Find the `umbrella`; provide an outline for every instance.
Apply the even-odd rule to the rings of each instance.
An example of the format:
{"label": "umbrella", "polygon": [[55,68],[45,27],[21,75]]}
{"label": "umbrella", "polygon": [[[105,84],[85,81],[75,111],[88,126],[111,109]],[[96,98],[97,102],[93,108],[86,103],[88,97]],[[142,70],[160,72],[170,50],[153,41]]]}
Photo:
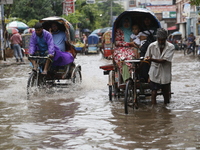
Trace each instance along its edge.
{"label": "umbrella", "polygon": [[176,31],[171,34],[173,35],[182,35],[182,33],[178,31]]}
{"label": "umbrella", "polygon": [[18,29],[14,28],[10,28],[6,29],[8,33],[13,34],[15,34],[19,32]]}
{"label": "umbrella", "polygon": [[112,27],[106,27],[102,29],[101,30],[99,33],[105,33],[107,31],[112,29]]}
{"label": "umbrella", "polygon": [[96,29],[90,34],[98,34],[101,30],[102,29]]}
{"label": "umbrella", "polygon": [[88,29],[82,29],[82,32],[86,33],[90,33],[91,31]]}
{"label": "umbrella", "polygon": [[36,28],[27,28],[29,29],[25,29],[23,32],[23,34],[26,34],[31,33],[36,30],[34,29]]}
{"label": "umbrella", "polygon": [[18,21],[13,21],[9,23],[6,25],[7,30],[8,28],[12,28],[23,29],[21,30],[29,28],[25,23]]}

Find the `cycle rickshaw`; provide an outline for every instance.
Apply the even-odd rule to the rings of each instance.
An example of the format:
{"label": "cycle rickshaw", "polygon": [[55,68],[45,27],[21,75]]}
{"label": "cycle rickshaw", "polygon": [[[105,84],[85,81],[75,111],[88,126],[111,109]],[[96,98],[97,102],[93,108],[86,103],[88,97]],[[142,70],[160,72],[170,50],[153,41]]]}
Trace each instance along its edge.
{"label": "cycle rickshaw", "polygon": [[90,34],[88,37],[87,42],[88,42],[87,46],[88,45],[85,51],[85,54],[92,54],[93,53],[98,54],[99,52],[99,48],[100,50],[99,45],[99,36],[96,34]]}
{"label": "cycle rickshaw", "polygon": [[[81,67],[80,65],[75,63],[74,61],[66,65],[62,66],[52,66],[52,64],[48,71],[46,76],[41,74],[43,70],[45,62],[48,58],[46,55],[45,57],[41,56],[29,56],[29,59],[34,59],[38,65],[37,70],[33,70],[30,74],[27,85],[27,99],[30,99],[31,96],[42,89],[45,89],[49,87],[53,87],[59,85],[67,85],[75,83],[81,83],[82,79],[81,71]],[[57,17],[49,17],[41,20],[39,21],[43,24],[43,28],[47,30],[49,30],[50,27],[52,22],[58,22],[59,24],[59,29],[65,31],[69,43],[66,47],[66,51],[71,52],[74,58],[76,57],[76,53],[75,49],[71,43],[73,43],[75,39],[74,30],[74,29],[70,22],[69,22],[63,18]]]}
{"label": "cycle rickshaw", "polygon": [[[126,82],[124,82],[119,71],[119,69],[113,60],[111,64],[100,66],[101,67],[99,68],[104,70],[104,75],[108,75],[109,98],[110,101],[112,101],[113,96],[116,97],[124,97],[124,105],[125,113],[128,114],[128,110],[130,107],[134,108],[138,108],[138,102],[140,99],[144,99],[149,96],[151,96],[151,92],[150,87],[148,81],[143,80],[141,77],[141,69],[144,64],[149,65],[148,62],[144,61],[143,58],[139,58],[141,59],[126,60],[122,60],[122,62],[128,62],[132,64],[133,69],[131,73],[131,78]],[[150,11],[146,9],[140,8],[133,8],[135,9],[130,9],[120,14],[116,19],[113,26],[113,30],[112,39],[113,45],[115,45],[115,32],[118,27],[121,20],[126,17],[129,16],[131,17],[133,21],[137,21],[137,25],[138,23],[142,28],[142,19],[146,17],[146,16],[150,17],[153,22],[155,28],[159,28],[160,24],[158,20],[154,14]],[[157,94],[160,95],[162,94],[161,91]],[[145,29],[141,29],[142,32]],[[148,77],[148,70],[147,72],[146,71]],[[134,23],[136,22],[131,22]]]}
{"label": "cycle rickshaw", "polygon": [[108,59],[112,54],[112,50],[113,52],[112,47],[112,30],[109,30],[105,32],[102,36],[102,51],[104,58]]}

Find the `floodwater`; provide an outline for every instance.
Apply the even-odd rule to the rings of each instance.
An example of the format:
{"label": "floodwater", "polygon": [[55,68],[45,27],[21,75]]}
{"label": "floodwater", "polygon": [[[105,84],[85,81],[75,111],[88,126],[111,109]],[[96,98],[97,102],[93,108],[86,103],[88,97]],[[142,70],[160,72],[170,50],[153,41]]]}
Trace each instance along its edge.
{"label": "floodwater", "polygon": [[182,51],[176,51],[173,61],[173,75],[172,90],[173,94],[170,104],[164,106],[162,96],[158,96],[158,103],[156,107],[151,107],[150,101],[141,102],[139,109],[132,111],[128,115],[124,114],[123,99],[116,99],[111,102],[108,99],[108,89],[107,84],[108,76],[103,75],[103,70],[99,69],[99,66],[110,63],[110,61],[104,59],[101,54],[97,55],[78,55],[76,60],[82,67],[82,71],[83,81],[81,85],[71,86],[64,88],[54,88],[51,92],[38,94],[34,99],[26,100],[26,87],[28,76],[30,69],[27,59],[26,64],[20,65],[9,65],[0,67],[0,150],[39,150],[43,149],[48,150],[66,150],[70,149],[81,150],[117,150],[170,149],[184,149],[191,150],[200,149],[200,87],[199,83],[200,71],[200,60],[194,56],[184,56]]}

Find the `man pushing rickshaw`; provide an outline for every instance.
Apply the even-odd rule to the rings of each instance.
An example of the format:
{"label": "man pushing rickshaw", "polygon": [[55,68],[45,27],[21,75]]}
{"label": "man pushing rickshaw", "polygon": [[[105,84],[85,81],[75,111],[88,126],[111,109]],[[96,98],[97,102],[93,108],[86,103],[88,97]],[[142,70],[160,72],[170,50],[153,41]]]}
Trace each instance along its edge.
{"label": "man pushing rickshaw", "polygon": [[[163,71],[163,64],[168,64],[167,66],[168,70],[165,70],[166,74],[163,78],[168,77],[167,81],[164,82],[160,80],[160,76],[155,77],[157,79],[155,83],[159,84],[157,85],[168,84],[168,88],[162,88],[162,90],[170,90],[171,72],[166,72],[166,71],[172,70],[170,66],[173,53],[174,47],[167,42],[165,36],[157,38],[157,42],[155,36],[157,32],[162,32],[159,30],[162,30],[159,22],[154,14],[148,10],[139,8],[135,8],[126,11],[119,15],[115,22],[113,26],[113,44],[115,45],[114,49],[113,58],[113,69],[109,71],[109,93],[110,101],[112,96],[111,91],[114,91],[114,95],[121,95],[118,93],[124,93],[125,97],[124,104],[125,102],[125,113],[128,113],[127,106],[129,105],[137,107],[139,97],[144,96],[149,96],[149,93],[145,93],[145,91],[152,90],[152,104],[156,104],[155,98],[157,94],[157,90],[160,89],[160,85],[157,89],[151,89],[149,82],[155,81],[152,77],[155,73],[152,76],[152,72],[159,71]],[[169,103],[169,98],[164,94],[165,103]],[[106,66],[101,66],[100,68],[108,71]],[[154,51],[158,51],[159,55],[155,55]],[[147,58],[141,60],[141,56]],[[160,44],[165,47],[159,48]],[[153,49],[152,45],[156,45]],[[159,67],[155,69],[155,65]],[[168,56],[170,50],[170,56]],[[149,73],[150,75],[150,81],[149,78]],[[169,95],[168,91],[166,92]]]}

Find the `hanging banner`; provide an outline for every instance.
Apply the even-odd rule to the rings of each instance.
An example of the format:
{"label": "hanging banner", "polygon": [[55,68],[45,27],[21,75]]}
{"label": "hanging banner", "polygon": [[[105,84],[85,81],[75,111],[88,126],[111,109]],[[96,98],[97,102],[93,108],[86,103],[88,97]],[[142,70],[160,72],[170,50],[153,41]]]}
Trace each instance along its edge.
{"label": "hanging banner", "polygon": [[73,13],[74,13],[75,9],[74,2],[73,0],[64,0],[63,3],[63,14],[67,15]]}

